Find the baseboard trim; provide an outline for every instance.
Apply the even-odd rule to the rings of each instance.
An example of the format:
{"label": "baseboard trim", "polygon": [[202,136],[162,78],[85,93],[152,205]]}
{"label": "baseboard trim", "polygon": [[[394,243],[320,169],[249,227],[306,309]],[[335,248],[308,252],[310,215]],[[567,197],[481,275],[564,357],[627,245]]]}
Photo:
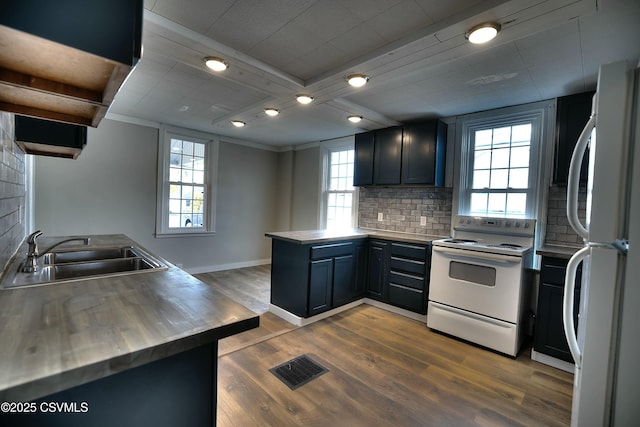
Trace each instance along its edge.
{"label": "baseboard trim", "polygon": [[545,364],[564,371],[571,373],[575,373],[575,365],[566,361],[562,360],[556,358],[536,351],[532,349],[531,352],[531,359],[537,362]]}
{"label": "baseboard trim", "polygon": [[421,322],[426,324],[426,315],[419,314],[375,300],[367,298],[363,298],[333,309],[308,318],[303,318],[291,313],[276,305],[270,304],[269,311],[279,317],[297,326],[305,326],[363,304],[367,304]]}
{"label": "baseboard trim", "polygon": [[426,314],[421,314],[417,313],[407,310],[385,303],[376,300],[365,298],[363,301],[363,303],[395,313],[426,324],[427,320]]}
{"label": "baseboard trim", "polygon": [[308,318],[300,317],[281,308],[275,305],[271,304],[270,305],[269,311],[281,318],[297,326],[305,326],[345,311],[362,304],[363,300],[361,299],[330,310]]}
{"label": "baseboard trim", "polygon": [[219,271],[251,267],[262,265],[271,264],[271,259],[264,259],[260,260],[256,260],[234,263],[213,265],[200,267],[184,268],[184,270],[190,274],[196,274]]}

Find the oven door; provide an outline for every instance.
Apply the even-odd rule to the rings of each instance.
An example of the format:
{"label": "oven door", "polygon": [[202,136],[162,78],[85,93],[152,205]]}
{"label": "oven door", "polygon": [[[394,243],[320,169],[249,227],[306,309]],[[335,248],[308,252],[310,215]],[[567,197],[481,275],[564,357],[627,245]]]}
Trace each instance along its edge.
{"label": "oven door", "polygon": [[429,295],[429,300],[467,311],[516,324],[518,320],[519,308],[522,284],[522,258],[518,256],[512,256],[445,247],[433,246],[432,256]]}

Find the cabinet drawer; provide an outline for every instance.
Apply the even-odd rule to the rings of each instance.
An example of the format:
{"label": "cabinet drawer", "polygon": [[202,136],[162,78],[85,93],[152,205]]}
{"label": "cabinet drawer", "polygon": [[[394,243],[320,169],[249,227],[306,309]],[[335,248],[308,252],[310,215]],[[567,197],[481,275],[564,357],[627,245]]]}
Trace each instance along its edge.
{"label": "cabinet drawer", "polygon": [[[542,261],[540,276],[540,282],[550,284],[561,286],[564,286],[565,282],[566,267],[568,262],[566,259],[552,258],[548,258],[544,257]],[[578,267],[576,277],[576,285],[578,288],[581,281],[582,266],[581,263]]]}
{"label": "cabinet drawer", "polygon": [[341,243],[337,243],[318,245],[311,247],[311,251],[310,258],[313,259],[329,258],[332,257],[352,254],[353,248],[353,242],[343,242]]}
{"label": "cabinet drawer", "polygon": [[401,285],[422,291],[424,288],[424,276],[417,276],[395,271],[390,271],[389,274],[389,278],[388,278],[390,286],[394,284]]}
{"label": "cabinet drawer", "polygon": [[555,285],[564,286],[565,276],[566,270],[566,266],[552,265],[543,265],[541,269],[540,278],[541,282]]}
{"label": "cabinet drawer", "polygon": [[425,267],[426,263],[424,261],[407,259],[394,257],[392,256],[390,260],[390,266],[392,270],[400,271],[415,274],[420,276],[424,276],[425,272]]}
{"label": "cabinet drawer", "polygon": [[425,246],[408,244],[402,243],[391,243],[391,255],[401,257],[419,260],[426,260],[427,256],[427,249]]}
{"label": "cabinet drawer", "polygon": [[416,312],[424,313],[426,304],[425,300],[424,291],[419,290],[392,283],[390,283],[389,290],[389,302],[394,305]]}

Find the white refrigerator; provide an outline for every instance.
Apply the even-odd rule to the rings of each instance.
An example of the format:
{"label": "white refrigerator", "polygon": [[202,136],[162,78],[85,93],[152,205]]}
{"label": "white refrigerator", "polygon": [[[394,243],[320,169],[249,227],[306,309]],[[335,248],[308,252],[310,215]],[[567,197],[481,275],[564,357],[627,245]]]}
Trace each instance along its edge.
{"label": "white refrigerator", "polygon": [[[585,239],[585,246],[568,262],[564,301],[564,329],[575,363],[575,370],[571,425],[576,427],[603,426],[640,426],[640,267],[640,130],[639,77],[638,64],[618,62],[600,66],[597,91],[594,99],[592,116],[576,145],[570,169],[567,191],[567,213],[571,226]],[[580,165],[586,146],[590,146],[589,178],[587,188],[586,220],[584,226],[578,217],[578,202]],[[575,277],[575,269],[582,260],[583,266],[581,301],[573,301]],[[579,304],[579,314],[576,334],[573,316],[574,304]]]}

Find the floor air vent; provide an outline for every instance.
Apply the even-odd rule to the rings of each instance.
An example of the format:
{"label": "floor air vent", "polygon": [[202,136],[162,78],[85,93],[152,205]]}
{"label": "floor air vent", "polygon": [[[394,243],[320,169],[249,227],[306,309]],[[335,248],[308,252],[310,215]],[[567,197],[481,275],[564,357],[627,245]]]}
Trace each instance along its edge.
{"label": "floor air vent", "polygon": [[317,377],[329,371],[310,359],[307,355],[303,355],[268,370],[289,387],[291,390],[295,390],[305,384]]}

